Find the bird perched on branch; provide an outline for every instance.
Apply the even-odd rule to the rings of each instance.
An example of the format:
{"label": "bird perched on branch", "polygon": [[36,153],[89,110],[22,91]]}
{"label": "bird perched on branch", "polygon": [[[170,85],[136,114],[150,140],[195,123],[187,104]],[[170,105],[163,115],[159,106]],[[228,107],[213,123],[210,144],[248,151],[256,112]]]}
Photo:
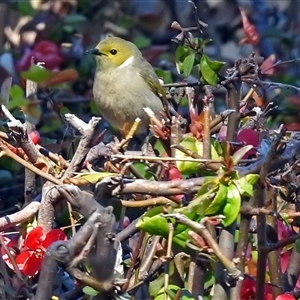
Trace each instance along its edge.
{"label": "bird perched on branch", "polygon": [[149,116],[145,113],[144,108],[149,107],[156,114],[164,110],[165,93],[153,68],[134,44],[121,38],[109,36],[102,41],[94,48],[86,51],[95,55],[97,65],[94,82],[93,89],[94,100],[104,118],[114,127],[126,132],[131,127],[138,116],[142,121],[136,131],[137,134],[147,133],[150,120]]}

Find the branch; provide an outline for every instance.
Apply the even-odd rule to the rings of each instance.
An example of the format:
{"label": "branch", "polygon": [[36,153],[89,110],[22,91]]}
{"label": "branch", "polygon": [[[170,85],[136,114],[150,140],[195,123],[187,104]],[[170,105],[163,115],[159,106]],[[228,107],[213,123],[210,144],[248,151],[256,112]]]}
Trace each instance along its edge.
{"label": "branch", "polygon": [[[36,188],[37,187],[36,180],[36,174],[33,172],[25,168],[24,192],[25,204],[25,205],[31,202],[36,194]],[[28,97],[31,95],[36,95],[38,87],[38,83],[28,80],[26,82],[26,97]],[[26,120],[24,125],[28,134],[31,132],[36,130],[36,129],[35,125]]]}
{"label": "branch", "polygon": [[[256,291],[256,299],[263,299],[264,295],[265,280],[267,259],[268,252],[266,250],[267,237],[266,234],[266,216],[263,214],[259,214],[257,217],[257,223],[258,248],[257,274]],[[278,146],[280,142],[286,131],[285,127],[281,129],[275,140],[272,143],[264,161],[261,168],[260,173],[259,181],[255,193],[255,199],[257,199],[256,207],[260,207],[264,207],[265,199],[265,181],[271,164],[276,154]]]}
{"label": "branch", "polygon": [[62,180],[67,178],[74,173],[73,172],[77,171],[80,165],[83,161],[85,157],[90,149],[92,140],[95,134],[95,130],[101,118],[92,117],[88,124],[87,124],[72,114],[67,113],[64,116],[67,121],[80,132],[81,138],[77,149],[67,169],[62,178]]}
{"label": "branch", "polygon": [[60,184],[62,183],[61,181],[50,174],[44,172],[36,167],[30,163],[26,161],[14,153],[9,149],[7,148],[0,138],[0,148],[3,152],[6,155],[10,157],[22,165],[26,168],[32,171],[38,175],[51,182],[56,184]]}
{"label": "branch", "polygon": [[197,192],[204,182],[205,178],[200,177],[198,178],[194,178],[186,180],[162,181],[153,181],[137,179],[132,182],[128,183],[122,183],[122,178],[113,177],[115,178],[111,178],[113,184],[119,185],[112,190],[112,195],[123,194],[130,194],[135,193],[155,195],[166,196],[181,194],[189,194]]}
{"label": "branch", "polygon": [[35,163],[38,159],[38,158],[42,156],[37,149],[30,138],[29,137],[26,128],[26,126],[22,124],[19,120],[16,120],[16,121],[8,123],[8,126],[14,137],[20,146],[26,154],[27,155],[30,162]]}
{"label": "branch", "polygon": [[25,207],[21,210],[13,214],[4,216],[0,218],[0,230],[2,231],[19,223],[22,223],[28,220],[34,216],[37,212],[38,211],[40,206],[40,202],[36,201],[33,201],[30,203]]}
{"label": "branch", "polygon": [[240,101],[241,96],[240,93],[241,85],[240,81],[235,83],[231,83],[229,86],[228,97],[228,101],[227,108],[230,109],[234,110],[235,112],[229,115],[228,118],[227,132],[226,139],[227,141],[231,142],[235,140],[237,134],[239,118]]}

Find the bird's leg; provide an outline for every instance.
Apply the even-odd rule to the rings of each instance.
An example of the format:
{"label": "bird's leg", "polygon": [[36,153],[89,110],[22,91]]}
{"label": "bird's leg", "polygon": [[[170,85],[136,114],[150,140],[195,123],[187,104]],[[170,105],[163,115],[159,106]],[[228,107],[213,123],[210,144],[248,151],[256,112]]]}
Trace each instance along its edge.
{"label": "bird's leg", "polygon": [[144,156],[155,156],[155,154],[152,144],[151,145],[150,140],[153,136],[154,135],[150,132],[149,132],[146,137],[145,139],[144,137],[143,143],[141,149],[143,157]]}
{"label": "bird's leg", "polygon": [[145,156],[149,155],[148,149],[149,149],[151,153],[151,150],[149,148],[151,147],[153,151],[152,144],[151,146],[150,141],[151,133],[148,133],[146,137],[147,138],[144,138],[141,150],[142,150],[142,155]]}

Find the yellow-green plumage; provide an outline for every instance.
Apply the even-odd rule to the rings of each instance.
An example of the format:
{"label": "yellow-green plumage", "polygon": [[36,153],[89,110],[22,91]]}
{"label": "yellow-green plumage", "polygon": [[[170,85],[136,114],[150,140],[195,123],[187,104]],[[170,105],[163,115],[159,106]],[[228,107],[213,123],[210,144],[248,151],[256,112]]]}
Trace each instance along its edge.
{"label": "yellow-green plumage", "polygon": [[125,124],[131,126],[138,116],[142,121],[136,133],[144,133],[147,131],[150,119],[143,109],[145,107],[149,107],[156,113],[163,110],[163,106],[161,98],[166,96],[151,65],[143,58],[141,53],[137,47],[132,43],[116,37],[108,37],[101,41],[92,52],[96,58],[97,66],[93,89],[94,99],[102,115],[111,125],[120,129],[124,129]]}

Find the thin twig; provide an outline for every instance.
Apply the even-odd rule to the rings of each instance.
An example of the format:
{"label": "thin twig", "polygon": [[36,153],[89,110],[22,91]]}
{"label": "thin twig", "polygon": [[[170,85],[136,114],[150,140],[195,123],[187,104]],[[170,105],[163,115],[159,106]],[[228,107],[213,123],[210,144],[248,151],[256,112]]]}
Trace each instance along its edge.
{"label": "thin twig", "polygon": [[239,118],[240,100],[241,82],[236,82],[235,84],[231,83],[229,86],[228,95],[228,101],[227,105],[228,109],[232,109],[236,111],[235,112],[229,115],[228,120],[227,130],[226,139],[229,143],[235,140],[237,134]]}
{"label": "thin twig", "polygon": [[299,63],[300,61],[300,59],[299,58],[295,58],[297,59],[293,59],[284,61],[279,60],[275,63],[269,67],[263,70],[262,73],[264,74],[269,70],[281,65],[293,63]]}
{"label": "thin twig", "polygon": [[24,280],[23,276],[20,271],[15,259],[11,253],[7,245],[6,245],[4,240],[1,234],[0,235],[0,242],[1,246],[4,250],[10,261],[14,269],[14,271],[16,275],[21,282],[24,282]]}
{"label": "thin twig", "polygon": [[[132,160],[153,161],[182,161],[189,162],[208,163],[221,163],[224,161],[221,159],[214,159],[194,158],[185,158],[165,157],[146,156],[134,155],[124,155],[119,154],[115,155],[112,155],[112,158],[124,159],[128,160]],[[256,161],[257,160],[249,159],[243,159],[238,162],[242,164],[245,163],[252,163]],[[180,149],[181,150],[182,148],[177,145],[173,147]],[[189,152],[188,152],[190,156],[191,155],[195,156],[195,155]]]}
{"label": "thin twig", "polygon": [[170,221],[172,220],[167,220],[168,222],[168,228],[169,230],[168,235],[168,239],[167,250],[164,265],[164,273],[165,271],[164,280],[164,294],[165,300],[169,299],[168,298],[168,294],[167,292],[169,285],[169,270],[171,255],[172,244],[174,233],[174,227],[172,222]]}
{"label": "thin twig", "polygon": [[172,145],[171,147],[176,149],[186,154],[186,155],[192,157],[190,158],[198,159],[202,159],[200,155],[196,153],[191,150],[186,148],[179,144],[174,144],[176,145]]}
{"label": "thin twig", "polygon": [[14,153],[10,150],[5,147],[2,147],[2,142],[0,138],[0,147],[5,155],[9,156],[17,162],[24,166],[26,168],[32,171],[38,175],[51,182],[55,184],[62,184],[62,181],[61,181],[50,174],[46,173],[35,167],[35,166],[28,162],[23,159]]}
{"label": "thin twig", "polygon": [[129,201],[121,200],[122,207],[129,207],[133,208],[144,207],[162,205],[164,205],[177,207],[179,205],[167,198],[163,197],[158,197],[156,198],[148,199],[144,200],[134,201]]}
{"label": "thin twig", "polygon": [[161,86],[166,87],[193,87],[201,85],[201,83],[199,82],[180,82],[178,83],[174,83],[164,84]]}
{"label": "thin twig", "polygon": [[270,87],[276,87],[280,88],[296,90],[296,91],[300,91],[300,88],[296,86],[288,84],[281,83],[275,82],[269,82],[261,81],[260,83],[267,88]]}

